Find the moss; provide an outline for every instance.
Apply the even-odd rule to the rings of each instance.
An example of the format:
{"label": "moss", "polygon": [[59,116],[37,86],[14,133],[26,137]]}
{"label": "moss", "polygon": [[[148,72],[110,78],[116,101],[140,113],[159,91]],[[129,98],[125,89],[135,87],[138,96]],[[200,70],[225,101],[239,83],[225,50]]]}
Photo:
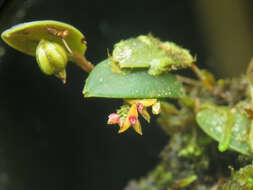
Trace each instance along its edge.
{"label": "moss", "polygon": [[[252,183],[253,181],[253,166],[249,165],[232,174],[231,178],[228,167],[230,165],[239,168],[253,160],[251,156],[244,155],[228,150],[226,152],[220,153],[217,148],[217,143],[199,129],[195,119],[196,115],[204,105],[215,106],[227,106],[232,107],[245,117],[245,110],[249,105],[250,100],[248,96],[247,84],[244,76],[238,78],[213,81],[215,83],[214,90],[215,95],[207,91],[204,85],[185,85],[186,95],[175,103],[161,102],[161,113],[158,119],[159,124],[166,134],[170,136],[170,140],[168,144],[161,153],[161,161],[159,165],[145,177],[135,182],[137,189],[154,190],[174,190],[178,189],[187,190],[208,190],[212,189],[227,190],[246,190],[253,189]],[[219,96],[223,93],[226,94],[226,98]],[[165,181],[168,174],[169,180]]]}
{"label": "moss", "polygon": [[253,188],[253,165],[248,165],[244,167],[235,172],[233,170],[231,178],[221,187],[220,186],[219,190],[252,190]]}

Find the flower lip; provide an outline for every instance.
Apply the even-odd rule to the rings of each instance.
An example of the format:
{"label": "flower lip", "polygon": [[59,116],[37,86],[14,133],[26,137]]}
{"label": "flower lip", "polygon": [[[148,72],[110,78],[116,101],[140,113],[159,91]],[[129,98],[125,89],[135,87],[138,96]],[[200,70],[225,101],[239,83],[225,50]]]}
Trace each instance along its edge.
{"label": "flower lip", "polygon": [[137,122],[137,117],[134,115],[132,115],[128,117],[129,120],[132,125],[135,125]]}

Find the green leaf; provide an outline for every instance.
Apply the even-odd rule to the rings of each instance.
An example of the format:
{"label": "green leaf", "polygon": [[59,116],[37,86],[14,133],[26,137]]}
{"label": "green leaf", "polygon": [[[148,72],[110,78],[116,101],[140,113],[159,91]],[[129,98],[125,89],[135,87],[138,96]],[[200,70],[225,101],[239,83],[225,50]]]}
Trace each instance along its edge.
{"label": "green leaf", "polygon": [[[224,114],[221,114],[220,109],[230,111],[228,107],[218,107],[214,109],[210,108],[204,109],[199,112],[198,113],[196,118],[197,122],[199,125],[204,131],[206,133],[214,139],[219,142],[221,142],[224,137],[223,134],[225,135],[230,135],[228,134],[224,134],[224,130],[223,128],[226,124],[226,119]],[[232,127],[232,134],[228,147],[236,151],[246,155],[250,155],[251,153],[250,148],[247,142],[247,137],[250,124],[250,122],[245,115],[242,114],[238,112],[236,112],[231,114],[235,115],[234,116],[234,124]]]}
{"label": "green leaf", "polygon": [[95,97],[118,98],[176,98],[180,97],[184,95],[184,91],[183,87],[180,82],[176,80],[176,78],[173,74],[169,73],[163,74],[156,76],[149,75],[147,72],[147,69],[136,69],[129,72],[123,72],[119,73],[113,72],[110,64],[110,60],[107,59],[97,65],[92,71],[89,76],[87,80],[84,88],[83,93],[86,97]]}
{"label": "green leaf", "polygon": [[123,40],[118,43],[114,45],[114,49],[112,53],[112,57],[110,57],[112,61],[119,65],[120,68],[145,68],[149,69],[148,73],[152,75],[157,75],[161,74],[161,73],[188,67],[194,62],[194,59],[189,52],[189,51],[179,46],[172,42],[163,42],[156,38],[150,35],[141,35],[136,38],[131,38],[127,40]]}
{"label": "green leaf", "polygon": [[[36,48],[40,40],[44,39],[53,42],[55,42],[64,47],[64,45],[60,37],[54,35],[48,31],[48,28],[52,28],[58,31],[62,31],[67,30],[68,34],[65,39],[68,44],[72,50],[81,55],[85,54],[86,48],[86,44],[82,43],[84,36],[79,30],[68,24],[61,22],[50,20],[46,20],[42,21],[38,21],[30,22],[16,25],[9,29],[4,31],[1,35],[2,39],[10,46],[22,52],[35,57]],[[69,59],[73,60],[71,56],[69,54]]]}
{"label": "green leaf", "polygon": [[[170,58],[169,58],[166,52],[158,48],[158,42],[154,43],[153,42],[152,38],[145,36],[141,36],[137,38],[131,38],[127,40],[123,40],[118,43],[114,45],[114,49],[112,55],[112,59],[119,64],[120,68],[149,68],[152,62],[156,61],[160,63],[164,62],[162,61],[170,63],[174,61]],[[144,37],[145,41],[141,39],[143,39]]]}

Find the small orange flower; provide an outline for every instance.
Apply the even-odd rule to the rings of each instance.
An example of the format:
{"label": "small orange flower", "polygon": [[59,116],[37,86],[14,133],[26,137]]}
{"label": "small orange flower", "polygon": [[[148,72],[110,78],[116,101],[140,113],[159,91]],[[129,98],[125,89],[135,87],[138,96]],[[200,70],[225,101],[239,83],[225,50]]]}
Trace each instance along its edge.
{"label": "small orange flower", "polygon": [[140,123],[138,119],[138,113],[136,104],[132,104],[131,108],[130,108],[126,118],[125,119],[122,124],[121,126],[120,124],[120,128],[118,132],[121,133],[125,131],[131,126],[133,126],[134,130],[139,134],[142,135],[142,131]]}

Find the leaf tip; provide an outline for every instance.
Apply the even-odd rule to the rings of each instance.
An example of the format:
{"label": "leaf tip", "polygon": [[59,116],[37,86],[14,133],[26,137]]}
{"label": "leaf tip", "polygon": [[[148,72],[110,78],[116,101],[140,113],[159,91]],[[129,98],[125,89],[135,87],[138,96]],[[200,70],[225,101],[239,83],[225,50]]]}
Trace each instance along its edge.
{"label": "leaf tip", "polygon": [[93,97],[95,97],[91,94],[86,90],[85,89],[82,93],[85,98]]}
{"label": "leaf tip", "polygon": [[223,145],[225,144],[220,143],[218,146],[219,151],[222,152],[226,151],[228,147],[229,146]]}

